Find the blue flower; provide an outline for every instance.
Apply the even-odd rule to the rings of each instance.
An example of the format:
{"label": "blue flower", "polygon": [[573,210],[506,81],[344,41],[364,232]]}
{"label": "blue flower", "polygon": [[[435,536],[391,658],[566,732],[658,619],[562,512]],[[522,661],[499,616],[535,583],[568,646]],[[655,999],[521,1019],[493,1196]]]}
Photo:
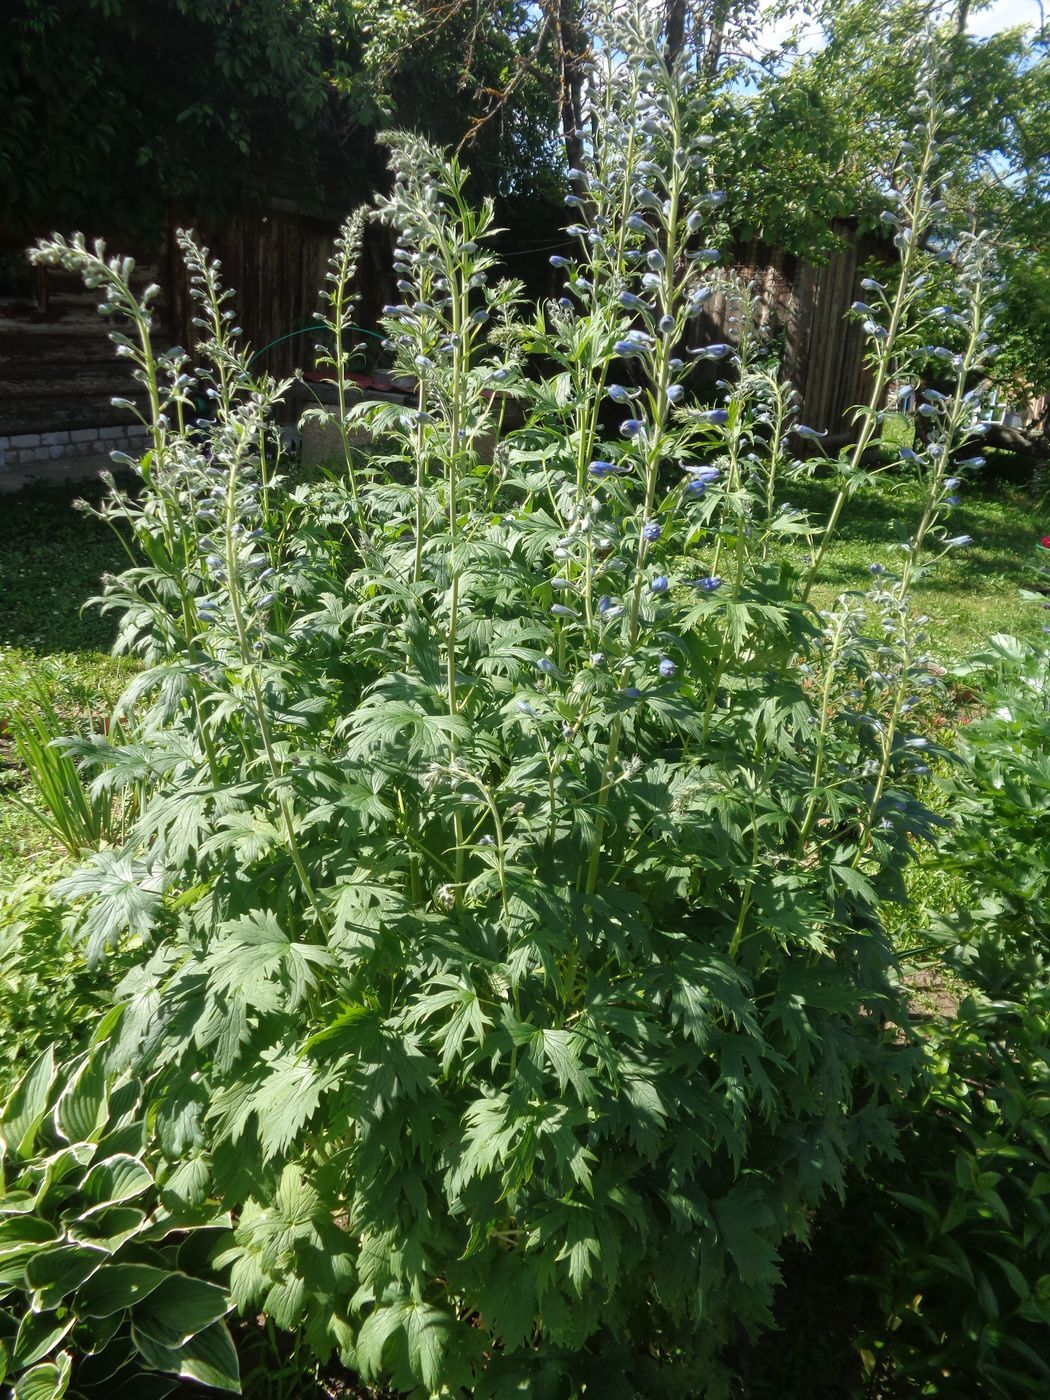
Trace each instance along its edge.
{"label": "blue flower", "polygon": [[731,347],[723,343],[716,343],[708,346],[691,349],[688,353],[692,356],[700,359],[709,360],[720,359],[731,352]]}
{"label": "blue flower", "polygon": [[539,717],[539,712],[528,702],[520,699],[517,703],[517,709],[523,713],[533,717]]}
{"label": "blue flower", "polygon": [[644,431],[645,425],[643,420],[631,418],[623,421],[620,426],[620,431],[623,436],[628,437],[633,437]]}
{"label": "blue flower", "polygon": [[697,421],[713,425],[723,425],[728,422],[729,415],[727,410],[723,408],[717,408],[700,412],[697,416]]}
{"label": "blue flower", "polygon": [[866,278],[861,281],[861,288],[866,291],[883,291],[885,286],[874,279],[870,278]]}
{"label": "blue flower", "polygon": [[874,576],[878,576],[885,572],[884,567],[881,563],[876,562],[869,565],[869,573]]}
{"label": "blue flower", "polygon": [[658,575],[651,580],[650,587],[651,592],[655,594],[661,594],[666,592],[668,588],[668,581],[666,577],[662,575]]}
{"label": "blue flower", "polygon": [[957,506],[960,502],[960,497],[956,494],[952,494],[945,497],[945,504],[952,506]]}
{"label": "blue flower", "polygon": [[725,204],[727,196],[724,191],[715,190],[710,192],[703,196],[703,202],[713,208],[719,207]]}
{"label": "blue flower", "polygon": [[675,321],[673,317],[669,315],[663,315],[658,322],[658,328],[661,334],[668,335],[674,331],[675,327]]}
{"label": "blue flower", "polygon": [[552,588],[559,589],[564,589],[572,587],[571,581],[563,577],[559,576],[554,578],[550,581]]}
{"label": "blue flower", "polygon": [[569,618],[575,618],[579,616],[578,612],[574,609],[564,604],[555,604],[551,606],[551,611],[555,616]]}
{"label": "blue flower", "polygon": [[561,269],[571,267],[572,261],[568,258],[559,254],[554,254],[549,257],[549,262],[551,266]]}
{"label": "blue flower", "polygon": [[626,699],[634,700],[641,697],[641,691],[636,687],[632,686],[622,687],[619,693]]}
{"label": "blue flower", "polygon": [[684,387],[680,384],[670,384],[666,390],[666,395],[668,402],[674,404],[680,402],[685,393]]}
{"label": "blue flower", "polygon": [[795,435],[805,438],[814,439],[819,439],[827,436],[830,429],[819,430],[804,424],[794,424],[791,430]]}
{"label": "blue flower", "polygon": [[985,465],[986,459],[982,456],[974,456],[976,457],[958,460],[957,466],[964,467],[979,468]]}
{"label": "blue flower", "polygon": [[634,293],[626,291],[620,293],[618,300],[621,305],[626,309],[647,311],[651,309],[645,301]]}
{"label": "blue flower", "polygon": [[971,544],[973,541],[970,535],[965,534],[950,538],[945,541],[946,546],[951,547],[962,547]]}
{"label": "blue flower", "polygon": [[612,384],[607,387],[606,393],[613,401],[622,404],[630,402],[633,396],[631,392],[626,388],[618,384]]}
{"label": "blue flower", "polygon": [[684,493],[689,496],[700,497],[706,494],[707,484],[702,479],[693,479],[684,487]]}
{"label": "blue flower", "polygon": [[626,339],[616,343],[614,347],[617,354],[623,358],[644,357],[648,352],[648,346],[635,340]]}
{"label": "blue flower", "polygon": [[687,313],[690,318],[698,315],[706,303],[711,300],[714,294],[712,289],[708,287],[702,287],[692,293],[687,306]]}
{"label": "blue flower", "polygon": [[720,472],[718,468],[708,465],[687,465],[684,469],[696,480],[702,481],[706,486],[719,480]]}
{"label": "blue flower", "polygon": [[655,272],[662,271],[666,266],[666,260],[663,254],[659,249],[653,248],[648,253],[646,259],[647,264],[650,269]]}
{"label": "blue flower", "polygon": [[690,580],[687,580],[687,586],[710,593],[715,591],[722,586],[722,579],[717,576],[707,576],[707,577]]}
{"label": "blue flower", "polygon": [[597,460],[591,462],[589,468],[590,475],[599,478],[606,477],[611,475],[620,474],[624,469],[616,464],[606,461]]}
{"label": "blue flower", "polygon": [[646,541],[651,543],[659,540],[662,533],[662,527],[660,523],[656,521],[647,521],[643,527],[642,533],[643,537]]}
{"label": "blue flower", "polygon": [[640,214],[632,213],[626,220],[627,227],[634,232],[650,233],[651,229],[649,224]]}
{"label": "blue flower", "polygon": [[560,678],[564,678],[564,673],[547,657],[541,657],[537,664],[539,670],[545,675]]}
{"label": "blue flower", "polygon": [[659,662],[659,669],[660,675],[666,679],[674,678],[677,668],[674,662],[664,655]]}

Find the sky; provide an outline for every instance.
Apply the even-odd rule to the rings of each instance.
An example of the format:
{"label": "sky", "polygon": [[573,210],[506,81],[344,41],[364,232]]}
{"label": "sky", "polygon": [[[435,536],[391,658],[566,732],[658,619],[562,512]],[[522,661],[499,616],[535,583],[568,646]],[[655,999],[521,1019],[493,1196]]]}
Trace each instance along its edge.
{"label": "sky", "polygon": [[1038,27],[1040,16],[1037,0],[995,0],[991,7],[978,13],[970,15],[967,29],[969,33],[977,37],[986,37],[1023,24]]}
{"label": "sky", "polygon": [[[994,0],[990,6],[970,14],[966,31],[975,37],[988,37],[1007,29],[1023,25],[1037,28],[1040,20],[1039,0]],[[794,21],[781,22],[767,26],[760,36],[767,42],[775,42],[786,37],[794,25]],[[807,25],[800,25],[802,50],[812,49],[817,38],[817,31],[814,26],[807,36]],[[1050,0],[1046,1],[1050,11]]]}

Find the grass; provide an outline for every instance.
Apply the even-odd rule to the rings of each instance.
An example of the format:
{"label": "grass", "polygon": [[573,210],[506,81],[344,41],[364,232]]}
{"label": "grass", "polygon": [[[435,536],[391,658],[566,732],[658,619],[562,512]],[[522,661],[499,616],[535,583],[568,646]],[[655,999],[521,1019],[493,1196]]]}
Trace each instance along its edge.
{"label": "grass", "polygon": [[[1031,583],[1038,539],[1050,531],[1050,522],[1040,523],[1034,514],[1030,493],[1014,485],[968,483],[961,490],[962,502],[951,514],[951,532],[973,536],[973,545],[952,550],[914,589],[914,606],[930,617],[930,651],[948,663],[977,651],[992,632],[1009,632],[1023,639],[1037,633],[1045,618],[1038,607],[1020,597],[1020,588]],[[888,572],[899,571],[902,555],[894,546],[902,531],[905,538],[921,515],[921,494],[916,480],[886,472],[873,487],[863,488],[846,504],[837,533],[830,545],[813,599],[820,606],[828,606],[841,591],[871,587],[870,564],[881,563]],[[784,488],[793,505],[809,510],[817,523],[826,518],[835,490],[829,483],[807,480]],[[806,546],[800,543],[793,552],[799,563]]]}
{"label": "grass", "polygon": [[[133,670],[135,662],[109,655],[115,631],[115,620],[83,605],[98,592],[102,574],[123,569],[128,557],[109,526],[73,508],[69,491],[40,488],[3,497],[0,503],[0,678],[0,773],[7,765],[6,716],[17,703],[26,676],[37,676],[48,685],[60,714],[73,720],[80,715],[106,713]],[[0,801],[0,886],[8,885],[30,865],[54,858],[56,847],[44,829],[12,801]],[[82,495],[98,500],[100,488],[78,489]]]}

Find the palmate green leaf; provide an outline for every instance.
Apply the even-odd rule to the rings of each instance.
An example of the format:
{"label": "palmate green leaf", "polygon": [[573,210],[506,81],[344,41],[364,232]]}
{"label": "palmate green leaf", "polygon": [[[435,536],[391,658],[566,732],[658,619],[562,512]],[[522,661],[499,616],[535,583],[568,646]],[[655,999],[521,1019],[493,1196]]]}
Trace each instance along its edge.
{"label": "palmate green leaf", "polygon": [[412,1375],[417,1377],[429,1393],[440,1389],[446,1355],[456,1326],[454,1318],[447,1312],[421,1301],[400,1299],[376,1308],[365,1320],[357,1337],[357,1362],[362,1375],[366,1380],[382,1374],[385,1348],[395,1335],[402,1334]]}
{"label": "palmate green leaf", "polygon": [[317,985],[317,972],[332,964],[331,953],[317,945],[290,941],[273,915],[267,910],[256,910],[220,926],[220,937],[204,963],[213,991],[234,995],[244,1003],[266,1009],[276,1005],[272,983],[280,983],[287,995],[286,1007],[293,1011]]}
{"label": "palmate green leaf", "polygon": [[161,909],[160,878],[145,862],[125,853],[104,849],[93,854],[84,866],[55,885],[56,893],[69,900],[85,899],[79,931],[86,940],[89,963],[96,962],[127,933],[148,940],[154,929]]}
{"label": "palmate green leaf", "polygon": [[398,744],[425,759],[447,752],[450,739],[467,740],[470,736],[470,725],[460,716],[426,713],[421,709],[402,702],[372,698],[361,703],[349,722],[346,755],[352,760],[362,760],[376,749]]}

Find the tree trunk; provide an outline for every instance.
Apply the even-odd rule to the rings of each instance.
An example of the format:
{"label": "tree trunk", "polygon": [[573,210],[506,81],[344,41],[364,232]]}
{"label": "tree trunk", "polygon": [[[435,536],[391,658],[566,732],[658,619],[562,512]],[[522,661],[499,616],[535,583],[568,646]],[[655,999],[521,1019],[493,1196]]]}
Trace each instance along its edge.
{"label": "tree trunk", "polygon": [[583,66],[588,46],[581,22],[579,0],[558,0],[558,28],[560,71],[560,102],[562,131],[569,167],[580,167],[583,161],[582,117]]}

